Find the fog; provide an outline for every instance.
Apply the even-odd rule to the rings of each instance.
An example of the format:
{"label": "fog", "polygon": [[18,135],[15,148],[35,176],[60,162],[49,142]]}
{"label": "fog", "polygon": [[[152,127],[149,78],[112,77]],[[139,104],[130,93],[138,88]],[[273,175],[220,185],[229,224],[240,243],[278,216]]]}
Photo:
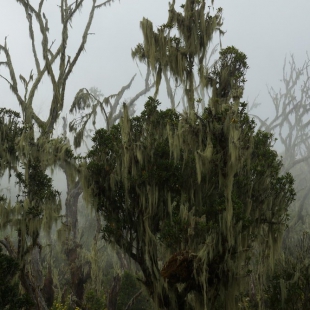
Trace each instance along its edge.
{"label": "fog", "polygon": [[[271,116],[275,113],[273,104],[267,89],[273,87],[276,91],[283,87],[281,83],[284,60],[294,56],[297,66],[301,66],[307,58],[309,48],[310,10],[310,2],[305,0],[296,1],[280,0],[267,1],[231,0],[216,0],[210,10],[215,12],[218,7],[223,7],[223,29],[225,33],[224,37],[214,36],[212,47],[225,47],[233,45],[247,55],[249,65],[243,99],[250,103],[257,102],[261,105],[251,113],[259,115],[263,119]],[[135,82],[122,99],[126,102],[143,88],[146,69],[144,65],[132,59],[131,50],[143,40],[139,22],[145,17],[151,20],[156,28],[166,22],[169,1],[160,0],[138,0],[124,1],[114,1],[110,6],[96,10],[94,20],[89,33],[86,46],[68,81],[65,99],[65,106],[60,118],[67,115],[70,121],[76,116],[67,114],[77,92],[81,88],[97,87],[106,96],[117,92],[136,74]],[[0,15],[0,44],[8,46],[16,74],[28,77],[31,71],[35,68],[28,31],[28,26],[23,7],[13,0],[1,0]],[[73,21],[69,33],[68,54],[73,58],[80,43],[82,33],[88,18],[91,1],[88,1]],[[60,43],[61,31],[58,1],[46,0],[43,9],[49,21],[49,38],[56,46]],[[45,76],[35,97],[34,104],[35,112],[44,120],[48,117],[52,94],[52,89],[49,78]],[[20,108],[5,79],[10,75],[4,66],[0,66],[0,106],[21,112]],[[66,197],[67,186],[65,176],[61,170],[56,168],[54,172],[48,171],[53,180],[54,187],[60,191],[63,205]],[[13,176],[9,182],[7,172],[1,180],[1,189],[14,203],[18,190]],[[169,101],[167,97],[165,87],[161,86],[159,96],[163,108],[169,107]],[[136,113],[141,112],[144,104],[151,92],[139,99],[136,106]],[[84,154],[91,145],[90,139],[74,152]],[[62,122],[58,121],[54,137],[62,135]],[[97,128],[104,127],[103,117],[97,117]],[[0,52],[0,62],[5,60],[4,54]],[[301,92],[299,83],[296,87],[296,93]],[[184,2],[177,0],[177,8]],[[279,151],[283,150],[280,145],[276,145]],[[40,47],[40,39],[35,43]],[[35,28],[37,34],[39,29]]]}
{"label": "fog", "polygon": [[[245,98],[251,101],[259,95],[258,100],[262,102],[264,107],[260,112],[268,114],[269,103],[266,89],[266,85],[278,87],[281,78],[283,62],[285,57],[294,53],[297,63],[302,63],[306,57],[307,52],[310,21],[308,17],[310,6],[309,1],[297,1],[279,0],[273,1],[219,0],[215,2],[215,7],[223,7],[224,29],[226,33],[222,40],[222,47],[234,45],[248,56],[249,69],[247,75],[248,81],[245,88]],[[143,17],[149,18],[157,27],[165,22],[167,15],[168,1],[140,0],[133,1],[116,1],[109,7],[105,7],[97,10],[91,30],[86,49],[75,68],[67,87],[66,108],[70,106],[77,90],[83,87],[89,88],[93,86],[97,87],[106,95],[116,92],[123,85],[127,83],[134,74],[138,73],[137,78],[128,96],[135,94],[142,80],[139,76],[139,69],[131,57],[131,49],[142,40],[139,24]],[[0,32],[1,44],[7,36],[7,43],[17,72],[27,76],[34,67],[28,31],[23,8],[14,1],[2,0],[0,14],[1,27]],[[84,25],[90,8],[85,4],[77,19],[73,21],[68,49],[74,55]],[[46,11],[49,21],[51,39],[59,40],[59,10],[55,1],[45,1]],[[49,105],[50,94],[46,80],[37,96],[35,102],[37,110],[43,115],[49,111],[44,106]],[[0,84],[1,106],[11,107],[18,110],[18,106],[15,99],[11,95],[6,84],[3,80]],[[7,74],[4,69],[0,67],[0,74]],[[140,64],[140,69],[143,73],[144,66]],[[218,38],[214,37],[214,42],[218,44]],[[165,95],[164,89],[160,95]]]}

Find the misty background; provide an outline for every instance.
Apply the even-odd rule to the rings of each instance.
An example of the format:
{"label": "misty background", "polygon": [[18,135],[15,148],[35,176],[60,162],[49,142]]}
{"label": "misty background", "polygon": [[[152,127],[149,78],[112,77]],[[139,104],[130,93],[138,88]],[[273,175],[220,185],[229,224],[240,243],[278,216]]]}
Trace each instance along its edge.
{"label": "misty background", "polygon": [[[250,68],[247,73],[247,81],[244,98],[250,102],[258,96],[257,100],[263,104],[260,112],[268,116],[269,104],[266,85],[271,86],[277,89],[280,85],[283,64],[285,57],[294,54],[296,62],[301,65],[306,58],[306,53],[309,48],[308,42],[310,23],[308,16],[310,9],[309,1],[302,0],[297,2],[285,0],[264,1],[230,0],[218,0],[214,2],[215,8],[222,7],[224,21],[223,30],[227,32],[222,39],[222,47],[233,45],[247,55]],[[127,95],[134,95],[143,81],[139,72],[139,67],[143,74],[145,68],[140,64],[138,69],[136,62],[131,59],[131,49],[143,40],[139,24],[143,17],[150,19],[156,27],[160,25],[167,19],[168,1],[158,0],[129,0],[125,1],[116,1],[110,6],[96,11],[94,20],[85,51],[79,61],[68,83],[66,102],[67,111],[77,91],[83,87],[89,88],[94,86],[99,88],[105,96],[119,90],[121,86],[127,83],[136,72],[137,78],[131,90]],[[14,1],[2,0],[0,12],[0,39],[3,44],[6,37],[16,72],[27,76],[34,66],[27,25],[23,8]],[[88,15],[89,8],[85,4],[77,19],[74,20],[69,38],[69,50],[75,51]],[[46,1],[46,12],[50,22],[51,38],[59,39],[59,26],[60,22],[59,9],[55,1]],[[42,116],[48,113],[44,107],[45,103],[49,103],[51,96],[48,87],[48,83],[43,84],[35,99],[37,109]],[[0,84],[1,105],[18,110],[18,106],[3,79]],[[161,89],[160,98],[165,99],[165,90]],[[214,36],[214,44],[218,43],[218,38]],[[0,74],[7,74],[2,67]],[[180,5],[184,2],[179,0],[175,2]]]}
{"label": "misty background", "polygon": [[[267,87],[272,87],[276,90],[280,89],[284,59],[294,55],[297,65],[302,65],[307,56],[310,21],[307,14],[310,10],[310,2],[305,0],[296,2],[285,0],[264,1],[232,0],[217,0],[214,4],[214,11],[219,7],[223,7],[223,19],[224,23],[222,29],[226,32],[220,41],[218,35],[213,38],[214,45],[221,43],[222,47],[233,45],[247,55],[250,68],[247,72],[247,82],[245,86],[244,99],[250,103],[256,102],[261,104],[254,113],[265,119],[274,113],[272,102],[268,95]],[[131,89],[125,93],[124,99],[128,100],[143,87],[145,70],[145,66],[133,60],[131,56],[131,51],[138,43],[142,42],[142,34],[140,30],[140,22],[143,17],[150,19],[155,27],[159,26],[165,22],[167,17],[168,1],[160,0],[128,0],[126,1],[115,1],[112,5],[96,11],[86,47],[67,83],[65,106],[62,116],[67,114],[75,95],[80,88],[87,88],[96,87],[106,96],[119,91],[121,87],[129,82],[133,75],[137,74]],[[5,38],[9,48],[16,73],[27,77],[31,70],[35,68],[24,10],[16,1],[2,0],[0,10],[0,40],[3,45]],[[74,55],[79,43],[83,29],[87,20],[90,7],[85,4],[78,16],[73,21],[69,34],[68,53]],[[39,116],[45,119],[49,112],[49,106],[52,96],[51,85],[45,76],[34,99],[34,107]],[[59,8],[56,1],[46,1],[44,8],[49,21],[50,37],[54,39],[56,46],[60,36],[60,19]],[[1,97],[0,106],[20,111],[18,104],[5,81],[0,79],[0,91]],[[65,177],[61,171],[56,171],[53,176],[55,187],[62,192],[62,202],[65,198]],[[10,190],[10,197],[14,202],[17,192],[13,177],[8,185],[5,176],[1,181],[1,187]],[[164,86],[161,86],[158,98],[162,103],[163,108],[169,106]],[[147,97],[152,94],[152,91],[137,102],[136,108],[137,114],[141,111]],[[58,122],[55,132],[59,136],[62,132],[62,123]],[[1,66],[0,75],[6,77],[9,73]],[[84,153],[87,149],[84,144],[77,152]],[[184,1],[176,0],[176,7],[180,6]],[[97,128],[104,126],[98,119]],[[0,54],[0,62],[4,56]],[[89,140],[88,146],[92,145]]]}
{"label": "misty background", "polygon": [[[217,59],[219,49],[232,45],[247,55],[249,68],[246,75],[247,81],[242,99],[250,104],[259,103],[256,108],[250,111],[251,116],[256,115],[263,119],[272,118],[275,112],[274,105],[267,90],[273,88],[277,94],[283,87],[282,77],[284,61],[287,60],[286,73],[290,73],[289,61],[294,58],[297,67],[301,67],[308,58],[310,19],[309,21],[310,2],[304,0],[296,2],[285,0],[264,1],[234,0],[215,0],[212,8],[211,1],[207,2],[212,16],[219,7],[223,7],[223,24],[222,29],[225,33],[224,37],[214,36],[210,51],[216,47],[218,52],[213,55],[210,65]],[[90,30],[86,47],[78,61],[67,83],[65,97],[65,105],[54,132],[54,137],[60,136],[63,132],[62,118],[67,116],[69,122],[79,115],[69,115],[69,109],[77,92],[82,88],[89,89],[95,86],[105,97],[116,93],[136,75],[135,80],[121,100],[127,102],[144,88],[146,66],[132,59],[131,50],[143,40],[139,22],[145,17],[152,21],[155,29],[167,21],[169,2],[161,0],[115,0],[111,5],[95,11],[95,16]],[[0,13],[0,44],[6,44],[9,50],[17,78],[20,74],[27,78],[35,67],[29,34],[28,25],[23,7],[13,0],[1,0]],[[68,54],[73,58],[80,43],[82,34],[88,19],[92,1],[88,0],[73,20],[69,32]],[[48,117],[50,105],[53,96],[51,83],[46,73],[34,98],[34,110],[44,120]],[[60,9],[56,0],[46,0],[43,9],[48,18],[50,31],[49,36],[51,42],[55,39],[55,47],[59,44],[61,35]],[[0,66],[0,106],[20,112],[20,108],[5,79],[11,80],[5,66]],[[66,176],[60,168],[55,168],[55,172],[47,171],[52,176],[54,187],[61,192],[63,216],[65,212],[65,200],[67,196]],[[89,233],[90,229],[95,229],[95,216],[88,214],[80,196],[78,214],[82,220],[79,225],[81,235]],[[15,177],[8,178],[8,172],[0,181],[0,194],[5,194],[15,202],[18,191]],[[302,176],[304,180],[299,178],[297,187],[305,198],[309,187],[308,173],[310,165],[301,166],[293,172]],[[170,108],[170,104],[165,87],[162,82],[158,98],[161,103],[160,109]],[[154,95],[154,88],[138,100],[135,107],[136,114],[141,112],[148,96]],[[75,152],[84,154],[92,144],[89,137]],[[97,120],[96,128],[105,127],[104,118],[99,116]],[[294,87],[297,97],[301,90],[301,82]],[[280,155],[284,148],[278,142],[275,146]],[[177,0],[175,8],[179,8],[185,1]],[[0,52],[0,62],[7,58]],[[34,33],[40,32],[35,22]],[[303,105],[307,105],[307,100],[301,100]],[[306,149],[305,157],[308,161],[309,157]],[[301,210],[304,219],[306,214]],[[40,40],[35,43],[40,46]],[[93,127],[90,136],[94,134]],[[182,103],[178,109],[182,110]],[[68,134],[72,142],[72,136]]]}

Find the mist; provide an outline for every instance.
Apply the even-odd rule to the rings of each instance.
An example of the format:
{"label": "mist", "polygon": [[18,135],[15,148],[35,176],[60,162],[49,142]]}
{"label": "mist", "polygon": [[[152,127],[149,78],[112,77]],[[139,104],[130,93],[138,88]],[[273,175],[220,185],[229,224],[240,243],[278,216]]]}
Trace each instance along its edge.
{"label": "mist", "polygon": [[[176,197],[174,202],[168,201],[170,216],[159,220],[160,231],[156,234],[146,229],[145,250],[151,258],[147,257],[145,266],[134,259],[138,250],[132,250],[132,257],[125,249],[127,244],[111,233],[116,229],[117,220],[130,217],[126,210],[110,213],[98,203],[99,196],[109,206],[126,197],[124,205],[128,206],[135,195],[141,195],[143,210],[148,208],[159,199],[155,194],[147,199],[143,195],[154,189],[150,186],[129,198],[125,194],[113,191],[127,182],[125,176],[128,158],[136,158],[138,163],[128,175],[128,181],[141,177],[142,182],[152,182],[153,178],[148,179],[147,169],[154,169],[143,166],[153,155],[143,153],[145,149],[137,150],[147,134],[134,142],[137,148],[123,158],[113,153],[116,147],[128,148],[125,139],[135,127],[128,124],[143,111],[147,114],[145,103],[154,104],[161,102],[157,112],[173,107],[171,93],[174,93],[180,138],[188,128],[181,121],[190,123],[189,90],[195,95],[196,126],[205,115],[201,99],[215,114],[213,106],[218,85],[225,82],[200,82],[199,62],[196,56],[194,75],[195,89],[186,81],[187,75],[176,76],[168,68],[170,92],[166,77],[156,80],[162,74],[157,63],[153,72],[148,57],[141,61],[131,54],[139,43],[147,51],[148,37],[143,37],[143,17],[152,22],[154,31],[171,27],[167,24],[169,1],[135,0],[134,1],[106,1],[105,5],[96,9],[87,37],[88,39],[67,81],[53,82],[53,74],[56,76],[62,72],[60,58],[51,67],[54,73],[44,74],[29,106],[34,110],[29,115],[36,115],[42,123],[31,117],[31,122],[27,119],[29,110],[22,105],[27,102],[32,78],[35,80],[40,74],[33,54],[34,45],[37,50],[41,69],[44,68],[44,57],[51,57],[63,38],[61,12],[67,12],[78,6],[78,3],[84,4],[74,13],[74,19],[68,19],[68,41],[65,50],[65,70],[69,68],[81,45],[83,32],[91,17],[92,1],[76,1],[68,5],[67,1],[43,1],[45,30],[49,37],[49,56],[44,56],[44,40],[39,36],[42,30],[35,21],[35,13],[29,13],[27,21],[24,7],[28,1],[23,0],[2,0],[0,13],[0,107],[21,113],[21,126],[26,124],[26,118],[31,129],[16,140],[16,154],[22,159],[1,171],[1,194],[7,198],[7,204],[0,205],[0,243],[7,255],[17,260],[29,274],[32,267],[37,276],[32,293],[24,287],[18,294],[31,294],[37,309],[55,309],[57,303],[78,309],[95,309],[96,299],[100,309],[123,309],[131,300],[137,299],[136,309],[174,309],[178,297],[172,298],[168,282],[184,297],[184,304],[193,306],[192,299],[196,291],[202,300],[195,303],[197,309],[213,304],[213,297],[203,297],[201,286],[210,284],[204,269],[205,279],[190,278],[201,283],[195,287],[188,286],[188,297],[179,287],[192,282],[188,279],[173,283],[177,280],[163,272],[177,256],[187,261],[188,267],[204,260],[199,260],[204,250],[211,258],[213,250],[196,245],[193,231],[204,221],[212,237],[212,225],[219,225],[227,235],[228,245],[234,237],[228,214],[240,206],[232,191],[235,185],[228,185],[222,197],[217,200],[219,213],[224,196],[227,210],[210,225],[207,211],[205,215],[190,207],[187,201],[173,214],[172,210],[180,201]],[[274,279],[273,267],[285,279],[286,270],[293,279],[295,266],[300,267],[299,279],[308,276],[305,257],[309,247],[309,106],[310,93],[308,67],[308,29],[310,29],[310,2],[303,0],[297,3],[285,0],[250,2],[245,0],[215,0],[214,4],[206,0],[205,14],[222,16],[222,36],[215,28],[212,40],[208,43],[206,58],[210,58],[205,69],[209,74],[223,56],[221,52],[232,47],[237,56],[242,58],[244,54],[248,67],[244,66],[246,83],[238,82],[242,96],[232,95],[227,99],[232,107],[234,102],[238,109],[228,113],[226,124],[231,124],[230,128],[243,122],[234,118],[238,110],[243,121],[244,113],[248,113],[249,123],[245,122],[248,129],[252,118],[257,123],[252,135],[254,142],[260,130],[272,135],[264,146],[267,153],[261,155],[262,166],[267,170],[262,182],[274,197],[269,208],[264,201],[262,206],[266,207],[266,218],[261,223],[281,224],[280,232],[268,230],[268,265],[265,258],[256,262],[254,258],[246,268],[254,272],[246,275],[247,284],[260,287],[252,294],[247,290],[225,292],[238,304],[250,299],[251,306],[258,309],[271,309],[281,303],[290,307],[289,299],[295,296],[290,281],[285,282],[285,299],[274,301],[270,286]],[[42,178],[36,181],[37,186],[45,184],[44,192],[49,194],[41,197],[45,210],[36,220],[33,214],[28,218],[28,211],[20,211],[27,207],[28,199],[35,206],[37,197],[30,198],[35,189],[30,189],[29,177],[32,165],[40,162]],[[209,157],[215,156],[207,152],[211,141],[217,141],[217,136],[199,141],[205,150],[200,149],[193,156],[199,182],[199,175],[209,168]],[[169,140],[170,156],[177,161],[178,157],[187,148],[167,129],[169,126],[158,125],[158,133],[154,139],[166,137]],[[178,221],[188,221],[188,236],[175,249],[163,229],[178,231]],[[113,177],[103,184],[95,169],[91,177],[86,167],[89,163],[98,164],[97,172],[103,167],[99,165],[105,163],[104,173],[110,173],[110,160],[115,155]],[[146,279],[148,259],[158,258],[156,263],[157,273],[151,276],[152,282],[158,276],[158,286],[148,287]],[[244,158],[250,161],[248,153],[243,150],[240,161],[228,182],[239,182]],[[6,50],[9,52],[17,79],[18,93],[20,94],[20,101],[14,92],[13,80],[6,62],[8,61]],[[139,238],[137,232],[132,233],[127,222],[120,229],[123,238]],[[102,198],[99,190],[94,194],[96,186],[108,187],[116,198]],[[234,127],[224,140],[229,141],[233,135],[251,140],[243,131]],[[264,272],[264,281],[252,276],[260,267],[270,265]],[[32,16],[35,42],[33,45],[29,34],[29,16]],[[11,250],[20,246],[18,240],[24,240],[24,256]],[[172,1],[177,12],[182,12],[183,4],[191,1]],[[229,148],[223,154],[231,154],[230,160],[233,161],[239,153]],[[262,303],[257,298],[266,288],[270,293]],[[215,309],[221,309],[226,302],[215,298]],[[250,245],[259,254],[263,246],[258,242]],[[55,95],[55,90],[64,88],[64,98]],[[98,142],[99,128],[104,138],[104,147]],[[271,166],[279,175],[278,178],[268,175]],[[141,220],[141,227],[146,224],[151,211]],[[253,154],[254,170],[260,165]],[[278,194],[278,201],[273,191],[284,186]],[[3,150],[1,161],[9,162]],[[178,36],[177,26],[169,35]],[[52,117],[55,107],[64,106]],[[253,179],[258,178],[260,168],[253,174]],[[253,214],[253,230],[258,221]],[[198,8],[205,1],[199,1],[193,6]],[[17,283],[22,283],[22,276],[16,276]],[[264,166],[269,155],[270,167]],[[273,215],[281,209],[281,217]],[[141,118],[147,125],[150,118]],[[149,244],[156,243],[156,252]],[[156,96],[156,81],[160,85]],[[152,295],[155,290],[159,297],[157,299]],[[268,187],[274,179],[276,186]],[[126,288],[133,287],[132,291],[126,293]],[[83,127],[83,121],[88,120],[87,126]],[[2,125],[6,128],[6,115]],[[33,154],[38,157],[31,163]],[[208,187],[210,194],[215,187]],[[99,152],[95,157],[91,150]],[[235,306],[227,306],[227,309],[235,309]],[[51,151],[50,142],[56,151]],[[38,231],[28,236],[29,231]],[[33,134],[33,141],[27,135]],[[54,196],[51,202],[46,198]],[[132,132],[132,142],[136,137]],[[34,9],[38,4],[33,1]],[[41,158],[47,152],[46,159]],[[138,221],[134,215],[132,221]],[[114,143],[114,148],[107,143]]]}

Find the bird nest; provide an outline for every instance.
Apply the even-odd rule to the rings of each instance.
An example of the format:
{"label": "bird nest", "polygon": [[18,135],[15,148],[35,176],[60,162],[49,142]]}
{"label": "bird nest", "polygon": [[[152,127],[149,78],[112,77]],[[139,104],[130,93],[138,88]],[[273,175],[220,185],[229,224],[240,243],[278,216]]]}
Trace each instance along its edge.
{"label": "bird nest", "polygon": [[172,284],[181,283],[186,283],[192,278],[194,270],[194,261],[197,255],[188,251],[181,251],[173,254],[165,264],[162,269],[161,272],[162,277]]}

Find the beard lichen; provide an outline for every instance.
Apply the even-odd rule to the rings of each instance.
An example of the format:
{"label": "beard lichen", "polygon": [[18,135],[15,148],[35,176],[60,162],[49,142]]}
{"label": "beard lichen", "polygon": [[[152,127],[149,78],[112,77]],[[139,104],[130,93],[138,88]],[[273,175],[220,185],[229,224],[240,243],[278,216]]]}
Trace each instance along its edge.
{"label": "beard lichen", "polygon": [[144,17],[140,24],[144,40],[142,44],[138,44],[132,52],[132,57],[147,64],[156,75],[155,82],[155,92],[154,97],[156,98],[161,84],[162,74],[166,79],[167,72],[171,73],[177,83],[181,82],[188,102],[188,106],[190,110],[194,110],[195,106],[194,91],[194,67],[196,62],[198,65],[198,72],[201,85],[205,88],[207,81],[205,78],[205,65],[206,53],[214,35],[217,31],[222,35],[225,33],[221,30],[222,22],[222,10],[219,8],[214,16],[211,15],[210,10],[205,14],[206,6],[205,1],[186,0],[182,8],[183,12],[181,13],[175,10],[175,1],[169,4],[169,13],[167,22],[154,31],[152,22]]}
{"label": "beard lichen", "polygon": [[[187,303],[191,303],[191,293],[198,297],[196,307],[211,309],[221,303],[225,309],[236,309],[235,297],[238,293],[246,291],[251,257],[258,254],[257,260],[265,266],[264,271],[273,264],[284,227],[286,210],[293,198],[292,179],[290,175],[279,176],[281,163],[276,154],[271,148],[271,135],[261,132],[254,133],[255,124],[244,112],[245,104],[235,97],[232,103],[227,100],[217,101],[219,111],[215,114],[212,106],[206,108],[203,114],[178,113],[173,110],[158,111],[159,102],[150,96],[141,115],[130,119],[126,107],[120,124],[113,126],[110,131],[99,130],[94,137],[94,146],[88,155],[88,172],[85,178],[91,191],[93,202],[107,223],[103,228],[103,238],[120,246],[140,267],[143,275],[142,281],[158,308],[183,309]],[[169,244],[173,244],[177,254],[173,256]],[[159,261],[167,262],[162,269]],[[174,260],[180,262],[173,265]]]}

